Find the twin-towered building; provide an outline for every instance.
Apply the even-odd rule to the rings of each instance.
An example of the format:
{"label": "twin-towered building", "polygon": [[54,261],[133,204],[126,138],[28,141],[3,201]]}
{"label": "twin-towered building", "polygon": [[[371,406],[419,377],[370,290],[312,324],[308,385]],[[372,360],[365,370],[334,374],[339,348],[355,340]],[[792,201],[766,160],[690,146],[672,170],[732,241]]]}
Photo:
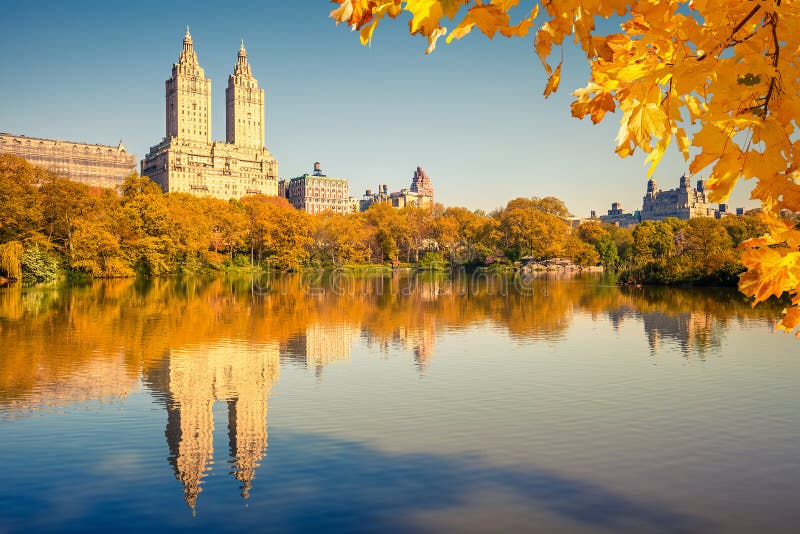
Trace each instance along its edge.
{"label": "twin-towered building", "polygon": [[[732,214],[727,212],[727,205],[721,205],[719,209],[714,207],[708,199],[704,180],[697,180],[696,187],[692,187],[691,180],[684,175],[680,180],[678,189],[659,190],[657,182],[653,179],[649,180],[641,211],[626,213],[618,202],[614,202],[606,214],[599,217],[600,221],[622,227],[632,226],[642,221],[652,220],[657,221],[673,218],[684,220],[700,217],[712,217],[719,218]],[[739,209],[736,213],[743,214],[743,210]]]}
{"label": "twin-towered building", "polygon": [[[428,207],[433,206],[433,187],[427,174],[418,166],[410,187],[390,194],[386,185],[375,195],[370,191],[360,200],[349,196],[349,182],[345,179],[323,175],[319,162],[315,164],[314,173],[278,182],[278,162],[265,146],[265,96],[252,72],[243,41],[225,92],[226,112],[226,141],[213,141],[212,136],[212,83],[199,63],[188,26],[178,61],[173,65],[171,77],[165,82],[165,137],[141,159],[141,174],[159,184],[164,192],[177,192],[226,200],[250,195],[285,196],[295,208],[312,213],[331,211],[338,213],[358,212],[377,202],[386,202],[398,208],[409,206]],[[136,157],[127,151],[121,141],[117,147],[0,134],[0,153],[15,154],[74,180],[101,187],[119,188],[126,177],[136,172]]]}
{"label": "twin-towered building", "polygon": [[696,189],[692,187],[691,180],[685,175],[681,177],[678,189],[659,190],[656,180],[648,180],[647,191],[643,199],[642,220],[662,220],[672,217],[683,220],[699,217],[715,217],[717,211],[708,200],[704,180],[697,180]]}
{"label": "twin-towered building", "polygon": [[141,173],[159,184],[165,192],[183,192],[196,195],[228,199],[257,194],[276,196],[278,192],[278,163],[265,146],[264,93],[251,71],[243,41],[233,71],[229,77],[226,92],[226,142],[212,141],[211,114],[211,83],[200,66],[188,27],[178,62],[173,65],[171,78],[166,81],[166,135],[160,143],[152,147],[141,163]]}

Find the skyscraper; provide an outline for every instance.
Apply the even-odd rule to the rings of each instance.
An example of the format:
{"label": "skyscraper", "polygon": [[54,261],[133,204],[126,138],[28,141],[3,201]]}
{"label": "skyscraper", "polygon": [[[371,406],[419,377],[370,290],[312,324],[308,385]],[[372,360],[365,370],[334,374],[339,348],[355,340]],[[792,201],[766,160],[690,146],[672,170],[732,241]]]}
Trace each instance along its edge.
{"label": "skyscraper", "polygon": [[258,87],[258,81],[253,77],[243,40],[238,53],[237,60],[226,91],[226,142],[212,141],[211,114],[211,83],[199,63],[188,26],[178,62],[173,65],[171,78],[166,81],[166,135],[160,143],[152,147],[141,163],[141,172],[160,185],[165,192],[184,192],[196,195],[227,199],[256,194],[276,196],[278,192],[277,177],[277,162],[264,145],[264,91]]}

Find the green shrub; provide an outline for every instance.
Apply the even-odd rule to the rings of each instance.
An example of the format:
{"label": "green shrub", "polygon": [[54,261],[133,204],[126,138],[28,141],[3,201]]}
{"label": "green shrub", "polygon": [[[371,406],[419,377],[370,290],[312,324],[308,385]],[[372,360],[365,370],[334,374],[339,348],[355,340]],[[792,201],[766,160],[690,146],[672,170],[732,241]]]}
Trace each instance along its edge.
{"label": "green shrub", "polygon": [[418,263],[419,268],[427,270],[440,270],[445,268],[447,264],[441,253],[429,251],[425,253]]}
{"label": "green shrub", "polygon": [[52,255],[45,251],[41,250],[38,246],[34,246],[25,251],[21,258],[23,279],[30,282],[39,282],[58,278],[61,272],[59,261]]}

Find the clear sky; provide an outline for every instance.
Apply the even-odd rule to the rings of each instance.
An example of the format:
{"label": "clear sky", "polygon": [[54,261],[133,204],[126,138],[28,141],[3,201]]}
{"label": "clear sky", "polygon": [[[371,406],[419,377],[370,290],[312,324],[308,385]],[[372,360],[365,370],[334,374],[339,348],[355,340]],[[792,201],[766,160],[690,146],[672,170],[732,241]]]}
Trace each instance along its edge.
{"label": "clear sky", "polygon": [[[0,131],[31,136],[116,145],[120,138],[140,158],[165,135],[164,85],[179,54],[186,25],[190,26],[200,64],[212,80],[213,138],[225,139],[225,86],[235,63],[240,40],[244,38],[253,72],[266,93],[266,145],[278,159],[280,176],[289,178],[311,171],[313,161],[320,161],[326,175],[349,178],[352,196],[386,182],[391,190],[408,187],[417,164],[430,174],[440,203],[490,210],[517,196],[556,196],[564,200],[575,215],[586,216],[592,208],[604,214],[612,201],[620,201],[627,211],[640,210],[647,179],[642,156],[620,159],[613,152],[618,123],[612,115],[600,126],[570,118],[570,92],[586,83],[588,68],[574,50],[566,50],[565,72],[559,93],[544,100],[545,74],[529,39],[487,39],[478,32],[426,56],[424,38],[408,36],[406,20],[380,24],[371,47],[361,47],[357,34],[327,18],[332,5],[325,0],[243,0],[228,5],[218,2],[9,1],[4,2],[0,50]],[[688,166],[675,151],[666,155],[655,175],[662,189],[675,187]],[[754,206],[743,183],[731,199],[731,206]]]}

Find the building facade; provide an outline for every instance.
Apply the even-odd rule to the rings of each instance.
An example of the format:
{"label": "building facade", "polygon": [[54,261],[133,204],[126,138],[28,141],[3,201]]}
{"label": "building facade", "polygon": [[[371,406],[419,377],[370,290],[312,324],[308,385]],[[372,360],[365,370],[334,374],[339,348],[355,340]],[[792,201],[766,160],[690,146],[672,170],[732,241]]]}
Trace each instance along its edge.
{"label": "building facade", "polygon": [[430,178],[420,166],[418,166],[412,179],[412,183],[409,191],[417,195],[416,207],[429,207],[433,206],[434,190]]}
{"label": "building facade", "polygon": [[656,181],[652,179],[648,181],[647,192],[643,199],[643,207],[641,213],[641,220],[662,220],[672,217],[685,220],[697,217],[715,217],[717,211],[707,199],[704,182],[698,179],[696,188],[692,188],[690,179],[684,175],[680,180],[678,189],[659,190]]}
{"label": "building facade", "polygon": [[310,213],[319,213],[330,210],[336,213],[348,213],[352,210],[349,194],[349,183],[346,179],[329,177],[322,173],[320,162],[315,162],[313,174],[305,174],[299,177],[293,178],[283,185],[286,197],[295,208]]}
{"label": "building facade", "polygon": [[34,165],[41,166],[70,179],[91,186],[118,189],[126,177],[136,173],[136,158],[134,154],[128,153],[122,141],[116,146],[82,143],[29,137],[4,133],[0,133],[0,154],[7,153],[22,157]]}
{"label": "building facade", "polygon": [[397,192],[388,193],[388,185],[384,184],[379,185],[377,193],[373,193],[371,189],[366,190],[364,195],[359,202],[360,211],[365,211],[372,205],[378,203],[389,203],[396,208],[411,207],[432,208],[434,204],[434,190],[431,181],[429,177],[422,168],[418,166],[414,174],[410,188],[404,188]]}
{"label": "building facade", "polygon": [[141,163],[141,173],[159,184],[165,192],[183,192],[195,195],[226,199],[258,194],[278,196],[278,163],[264,145],[264,92],[252,74],[243,41],[239,50],[233,73],[229,78],[226,93],[226,142],[213,141],[211,134],[211,83],[200,66],[188,27],[178,62],[173,65],[171,78],[166,81],[166,136],[159,144],[152,147]]}
{"label": "building facade", "polygon": [[377,192],[374,192],[370,189],[365,190],[363,197],[359,201],[359,211],[365,211],[374,204],[392,201],[388,192],[388,185],[382,184],[378,186]]}
{"label": "building facade", "polygon": [[602,222],[618,226],[622,228],[634,226],[641,220],[641,212],[627,213],[622,209],[620,202],[614,202],[606,215],[601,215],[598,219]]}

